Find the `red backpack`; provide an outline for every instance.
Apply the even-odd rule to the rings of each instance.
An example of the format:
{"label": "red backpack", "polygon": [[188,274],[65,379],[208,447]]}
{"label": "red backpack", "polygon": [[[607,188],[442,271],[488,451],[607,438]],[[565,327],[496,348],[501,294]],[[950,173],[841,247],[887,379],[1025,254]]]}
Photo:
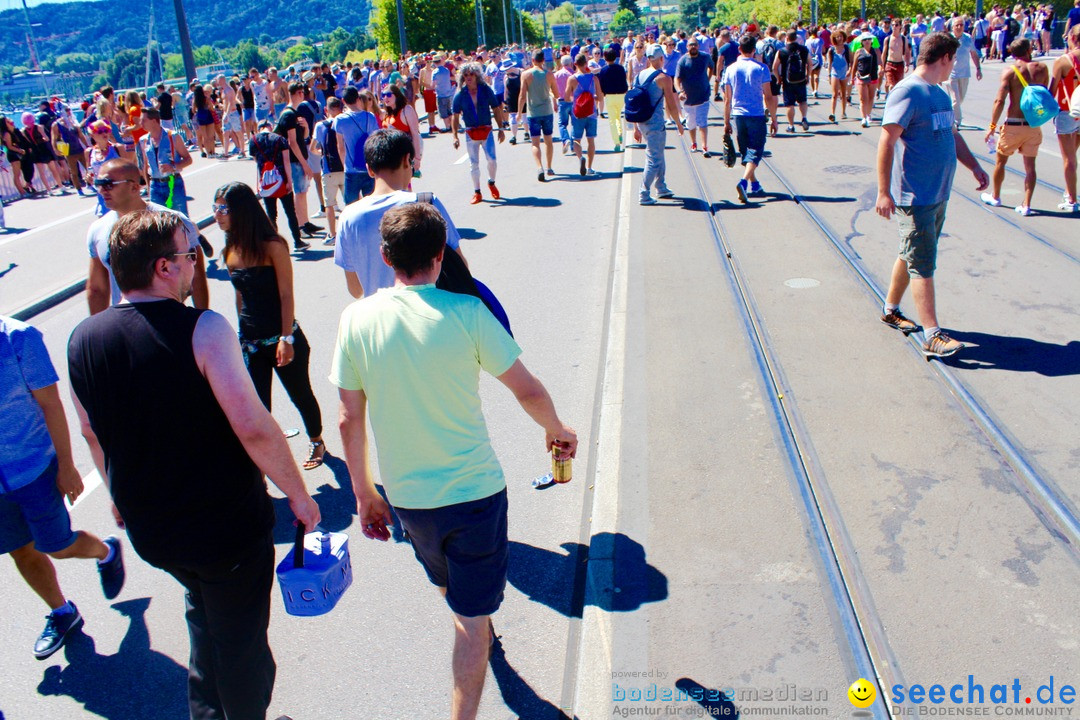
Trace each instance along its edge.
{"label": "red backpack", "polygon": [[584,88],[582,81],[586,76],[590,78],[592,83],[595,83],[595,76],[589,74],[578,77],[579,88],[580,92],[574,100],[572,110],[573,116],[580,119],[591,117],[595,114],[595,97],[592,91]]}

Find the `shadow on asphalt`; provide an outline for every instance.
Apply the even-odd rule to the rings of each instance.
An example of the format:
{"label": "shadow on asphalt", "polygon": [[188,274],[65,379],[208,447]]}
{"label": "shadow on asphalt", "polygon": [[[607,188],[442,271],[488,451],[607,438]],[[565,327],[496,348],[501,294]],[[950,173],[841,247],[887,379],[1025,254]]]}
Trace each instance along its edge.
{"label": "shadow on asphalt", "polygon": [[459,227],[457,228],[460,238],[466,240],[475,240],[487,237],[487,233],[471,228],[463,228]]}
{"label": "shadow on asphalt", "polygon": [[208,261],[206,265],[206,274],[209,279],[221,280],[228,282],[230,281],[230,276],[228,270],[225,268],[223,263],[219,264],[219,260],[215,258]]}
{"label": "shadow on asphalt", "polygon": [[965,370],[995,369],[1017,372],[1032,372],[1048,377],[1058,377],[1080,375],[1080,340],[1073,340],[1064,345],[1044,342],[1029,338],[993,335],[984,333],[955,331],[950,330],[949,335],[969,346],[953,356],[941,361],[948,365]]}
{"label": "shadow on asphalt", "polygon": [[488,201],[492,207],[502,207],[506,206],[515,207],[556,207],[562,205],[561,201],[556,198],[543,198],[531,197],[522,197],[510,198],[504,197],[497,201]]}
{"label": "shadow on asphalt", "polygon": [[[333,257],[334,253],[333,249],[322,250],[308,249],[295,255],[295,261],[300,262],[313,262],[322,260]],[[322,241],[315,238],[320,244]],[[308,239],[309,243],[312,240]]]}
{"label": "shadow on asphalt", "polygon": [[738,708],[732,701],[725,699],[723,693],[719,690],[707,688],[692,679],[684,677],[676,681],[675,687],[684,692],[695,702],[705,709],[708,717],[722,717],[736,720],[739,716]]}
{"label": "shadow on asphalt", "polygon": [[[5,270],[0,271],[0,278],[2,278],[13,270],[19,266],[15,263],[10,261],[8,268],[4,269]],[[0,716],[0,720],[3,720],[2,716]]]}
{"label": "shadow on asphalt", "polygon": [[129,720],[133,718],[154,718],[158,720],[181,720],[189,716],[187,697],[187,669],[163,654],[152,650],[145,617],[151,598],[141,598],[112,604],[112,608],[129,618],[130,624],[116,654],[106,656],[97,653],[93,638],[80,631],[69,637],[63,649],[68,665],[62,669],[59,665],[47,667],[37,689],[40,696],[68,696],[85,707],[86,711],[110,720]]}
{"label": "shadow on asphalt", "polygon": [[[508,662],[501,640],[496,640],[492,648],[489,662],[504,703],[512,712],[514,717],[536,720],[569,720],[567,714],[549,701],[539,696],[535,691]],[[496,627],[496,637],[498,632]]]}
{"label": "shadow on asphalt", "polygon": [[591,549],[579,543],[562,543],[563,554],[513,541],[509,543],[508,582],[532,600],[543,604],[568,617],[581,617],[586,600],[608,612],[627,612],[635,610],[647,603],[662,601],[668,597],[667,579],[665,575],[646,562],[646,553],[642,545],[623,534],[601,533],[592,537],[591,544],[594,561],[613,560],[610,588],[605,580],[598,597],[585,599],[583,579]]}

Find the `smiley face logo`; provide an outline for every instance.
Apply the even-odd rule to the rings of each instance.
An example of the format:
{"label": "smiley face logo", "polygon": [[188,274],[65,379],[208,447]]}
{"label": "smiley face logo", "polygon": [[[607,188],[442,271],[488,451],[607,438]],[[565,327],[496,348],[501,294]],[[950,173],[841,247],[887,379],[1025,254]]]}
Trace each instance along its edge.
{"label": "smiley face logo", "polygon": [[848,690],[848,698],[852,705],[858,708],[867,708],[872,705],[876,697],[876,690],[873,684],[864,679],[860,678],[851,685]]}

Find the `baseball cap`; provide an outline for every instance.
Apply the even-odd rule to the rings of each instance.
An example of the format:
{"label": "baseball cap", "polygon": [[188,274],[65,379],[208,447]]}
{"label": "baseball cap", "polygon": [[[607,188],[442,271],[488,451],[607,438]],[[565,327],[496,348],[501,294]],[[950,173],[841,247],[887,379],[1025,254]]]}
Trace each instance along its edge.
{"label": "baseball cap", "polygon": [[661,45],[657,44],[652,44],[647,48],[646,55],[647,57],[652,58],[661,57],[661,58],[665,57],[664,51]]}

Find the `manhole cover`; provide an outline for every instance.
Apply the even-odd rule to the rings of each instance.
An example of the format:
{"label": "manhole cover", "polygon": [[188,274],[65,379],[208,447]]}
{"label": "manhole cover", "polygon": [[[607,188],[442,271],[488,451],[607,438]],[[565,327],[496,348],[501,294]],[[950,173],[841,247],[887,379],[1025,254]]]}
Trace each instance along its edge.
{"label": "manhole cover", "polygon": [[790,288],[799,289],[806,289],[816,287],[820,285],[820,282],[815,279],[809,278],[795,278],[784,281],[784,284]]}
{"label": "manhole cover", "polygon": [[823,171],[835,174],[859,175],[871,172],[873,169],[867,166],[845,165],[837,165],[833,166],[826,166]]}

